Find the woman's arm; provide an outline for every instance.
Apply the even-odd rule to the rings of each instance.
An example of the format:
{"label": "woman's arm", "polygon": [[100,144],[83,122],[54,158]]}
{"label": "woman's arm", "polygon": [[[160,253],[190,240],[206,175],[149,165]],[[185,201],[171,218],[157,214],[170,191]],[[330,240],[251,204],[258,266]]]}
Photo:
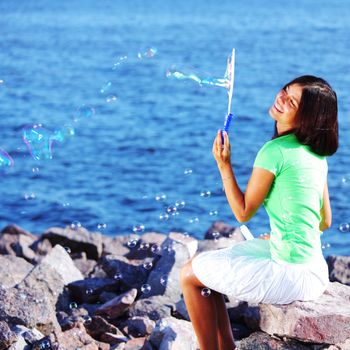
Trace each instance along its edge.
{"label": "woman's arm", "polygon": [[239,222],[246,222],[253,216],[260,206],[268,193],[274,180],[274,174],[262,168],[254,168],[246,189],[245,194],[241,191],[238,185],[231,165],[230,156],[230,145],[227,133],[224,131],[224,147],[222,147],[221,135],[219,131],[213,145],[213,154],[218,166],[222,179],[227,199],[234,215]]}
{"label": "woman's arm", "polygon": [[323,193],[323,204],[320,212],[321,216],[321,221],[319,227],[320,231],[324,231],[330,227],[331,225],[332,219],[332,215],[330,203],[328,187],[327,183],[326,181]]}

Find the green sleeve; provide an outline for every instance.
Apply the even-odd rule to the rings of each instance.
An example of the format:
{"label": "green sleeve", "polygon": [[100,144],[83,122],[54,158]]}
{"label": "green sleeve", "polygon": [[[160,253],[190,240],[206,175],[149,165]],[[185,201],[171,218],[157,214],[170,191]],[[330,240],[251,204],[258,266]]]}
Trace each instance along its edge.
{"label": "green sleeve", "polygon": [[274,141],[269,141],[261,148],[257,155],[254,163],[254,167],[262,168],[271,172],[276,176],[281,172],[283,164],[283,156],[281,151],[278,145]]}

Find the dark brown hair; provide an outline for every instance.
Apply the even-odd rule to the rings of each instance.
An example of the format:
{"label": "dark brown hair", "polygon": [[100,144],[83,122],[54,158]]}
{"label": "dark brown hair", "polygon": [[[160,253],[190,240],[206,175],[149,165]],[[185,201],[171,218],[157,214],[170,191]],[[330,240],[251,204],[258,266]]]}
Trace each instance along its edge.
{"label": "dark brown hair", "polygon": [[[335,92],[331,87],[324,79],[309,75],[304,75],[291,81],[282,88],[285,89],[290,85],[297,84],[303,87],[302,94],[296,117],[296,123],[297,127],[290,132],[294,133],[301,144],[308,145],[314,153],[323,156],[329,156],[335,153],[338,147],[338,117],[337,96]],[[275,133],[274,138],[279,136],[275,124]]]}

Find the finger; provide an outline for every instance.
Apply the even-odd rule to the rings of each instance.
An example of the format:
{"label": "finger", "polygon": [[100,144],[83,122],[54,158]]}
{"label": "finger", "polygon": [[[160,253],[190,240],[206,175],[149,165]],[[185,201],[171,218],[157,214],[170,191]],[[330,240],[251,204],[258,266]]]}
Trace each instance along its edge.
{"label": "finger", "polygon": [[216,145],[217,151],[220,151],[221,149],[222,144],[221,137],[221,131],[219,130],[216,137]]}

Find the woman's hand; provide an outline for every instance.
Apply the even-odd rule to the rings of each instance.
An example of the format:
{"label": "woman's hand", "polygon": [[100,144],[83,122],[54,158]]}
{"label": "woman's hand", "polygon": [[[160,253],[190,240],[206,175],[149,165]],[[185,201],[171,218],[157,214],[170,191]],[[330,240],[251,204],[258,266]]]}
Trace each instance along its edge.
{"label": "woman's hand", "polygon": [[[231,156],[230,145],[228,135],[226,131],[223,131],[219,130],[213,144],[212,152],[215,159],[219,168],[223,168],[227,165],[231,165],[231,159],[230,161]],[[224,145],[222,145],[221,131],[223,133],[224,141]]]}

